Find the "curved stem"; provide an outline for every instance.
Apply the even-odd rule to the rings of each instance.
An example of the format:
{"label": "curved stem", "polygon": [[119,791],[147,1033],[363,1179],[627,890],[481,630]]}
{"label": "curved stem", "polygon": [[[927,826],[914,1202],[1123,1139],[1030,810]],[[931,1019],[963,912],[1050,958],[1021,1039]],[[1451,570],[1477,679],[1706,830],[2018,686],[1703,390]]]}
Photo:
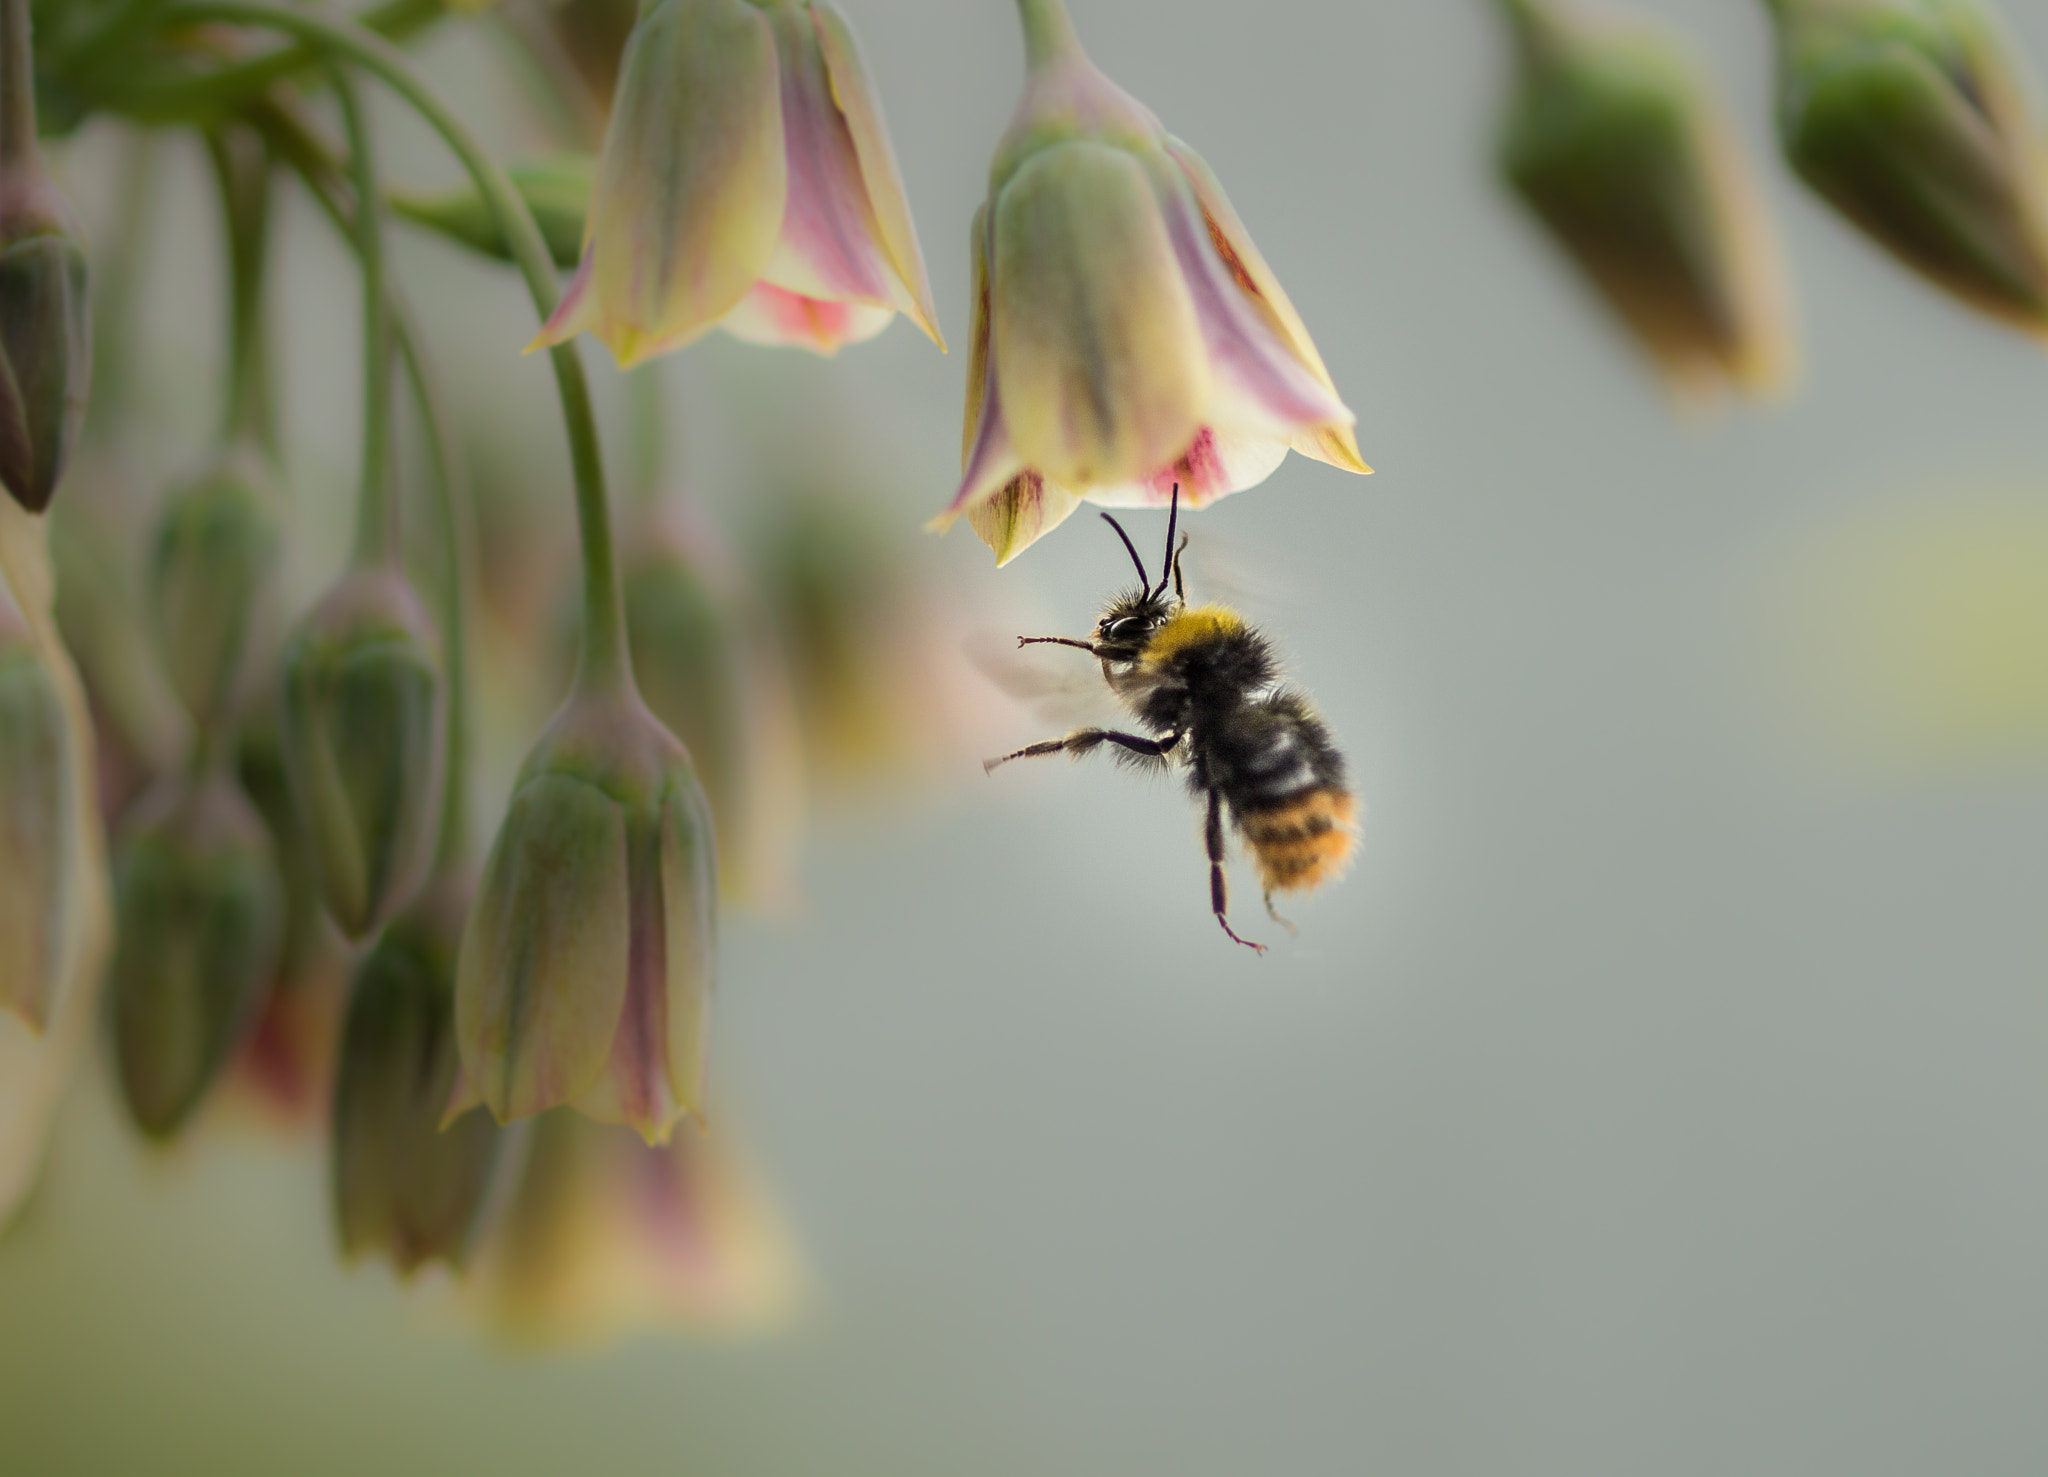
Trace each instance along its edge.
{"label": "curved stem", "polygon": [[353,82],[339,66],[332,68],[332,84],[340,104],[349,150],[351,174],[356,197],[354,243],[360,264],[363,324],[363,430],[354,560],[358,567],[397,563],[400,551],[396,501],[391,495],[389,471],[391,346],[382,227],[381,198],[369,125]]}
{"label": "curved stem", "polygon": [[1061,0],[1017,0],[1025,40],[1027,68],[1034,70],[1083,53],[1070,18]]}
{"label": "curved stem", "polygon": [[37,156],[37,129],[34,96],[34,73],[29,0],[0,0],[0,165],[11,168],[35,163]]}
{"label": "curved stem", "polygon": [[663,393],[664,385],[660,360],[649,360],[635,367],[626,377],[630,459],[627,496],[632,506],[644,507],[656,501],[668,479],[669,441],[665,420],[668,410]]}
{"label": "curved stem", "polygon": [[[536,222],[499,164],[393,46],[361,28],[289,7],[249,0],[194,0],[176,5],[168,14],[179,20],[209,20],[275,28],[322,47],[378,76],[440,134],[467,170],[497,220],[542,321],[550,316],[560,295],[553,264]],[[577,682],[586,688],[631,684],[621,590],[618,583],[599,439],[587,380],[574,342],[550,349],[565,421],[574,475],[584,574],[583,627]]]}
{"label": "curved stem", "polygon": [[229,375],[224,407],[224,438],[245,440],[269,454],[275,454],[263,308],[270,221],[269,167],[260,139],[243,128],[211,131],[205,138],[219,186],[229,260]]}
{"label": "curved stem", "polygon": [[92,267],[95,295],[92,393],[87,408],[87,434],[111,443],[126,428],[133,374],[132,342],[135,335],[141,259],[156,196],[155,135],[134,129],[122,141],[117,171],[115,219],[96,247]]}

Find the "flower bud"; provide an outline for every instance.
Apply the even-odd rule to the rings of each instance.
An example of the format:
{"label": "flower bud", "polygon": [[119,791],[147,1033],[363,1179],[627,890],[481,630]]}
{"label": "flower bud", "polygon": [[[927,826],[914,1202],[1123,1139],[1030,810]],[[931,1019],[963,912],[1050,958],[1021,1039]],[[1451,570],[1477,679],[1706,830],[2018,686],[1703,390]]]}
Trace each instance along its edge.
{"label": "flower bud", "polygon": [[459,1070],[454,1014],[456,959],[471,896],[468,884],[445,880],[430,883],[415,902],[390,923],[357,968],[347,1010],[333,1099],[331,1185],[343,1254],[382,1253],[407,1274],[431,1259],[462,1267],[486,1218],[507,1133],[486,1114],[468,1114],[440,1128]]}
{"label": "flower bud", "polygon": [[34,513],[45,510],[65,469],[83,418],[90,372],[91,339],[86,257],[68,207],[32,159],[0,169],[0,481],[23,507]]}
{"label": "flower bud", "polygon": [[32,631],[4,582],[0,580],[0,1003],[39,1031],[44,1028],[69,961],[67,944],[74,870],[71,819],[79,798],[63,700]]}
{"label": "flower bud", "polygon": [[286,643],[279,730],[291,792],[306,829],[327,909],[347,936],[361,939],[407,900],[424,875],[434,834],[443,760],[446,699],[437,637],[415,594],[400,572],[374,567],[352,572],[309,613]]}
{"label": "flower bud", "polygon": [[270,839],[253,807],[224,773],[197,780],[174,780],[139,803],[142,810],[117,862],[115,885],[117,940],[111,975],[117,1064],[124,1097],[137,1124],[152,1137],[168,1137],[180,1127],[205,1095],[244,1033],[274,967],[281,906]]}
{"label": "flower bud", "polygon": [[804,346],[825,354],[878,333],[901,311],[939,342],[925,271],[889,138],[851,31],[829,5],[791,0],[647,0],[627,44],[597,174],[581,265],[535,346],[559,343],[588,328],[609,345],[622,367],[681,346],[717,325],[750,342]]}
{"label": "flower bud", "polygon": [[1640,25],[1601,22],[1539,0],[1518,0],[1512,8],[1520,62],[1516,91],[1502,123],[1499,147],[1502,174],[1637,337],[1678,394],[1707,399],[1725,383],[1751,392],[1777,388],[1788,375],[1792,358],[1785,268],[1757,188],[1729,122],[1691,56],[1673,40]]}
{"label": "flower bud", "polygon": [[803,814],[801,751],[786,676],[764,621],[752,613],[731,563],[720,559],[705,536],[671,516],[651,518],[624,544],[622,578],[636,684],[651,711],[686,747],[705,792],[717,836],[720,884],[727,900],[768,901],[787,890]]}
{"label": "flower bud", "polygon": [[2010,42],[1988,8],[1969,0],[1772,0],[1778,45],[1778,129],[1786,156],[1803,180],[1874,241],[1923,276],[1975,308],[2037,334],[2048,332],[2048,190],[2039,131]]}
{"label": "flower bud", "polygon": [[151,619],[171,683],[191,715],[204,725],[237,711],[246,696],[258,643],[255,632],[275,566],[279,536],[269,497],[249,453],[231,453],[200,478],[170,492],[160,513],[150,568]]}
{"label": "flower bud", "polygon": [[703,1114],[706,1012],[713,974],[717,872],[708,807],[686,752],[629,689],[617,692],[578,692],[556,716],[522,768],[463,936],[455,1006],[465,1085],[450,1114],[481,1101],[504,1123],[565,1103],[601,1121],[630,1124],[652,1143],[663,1140],[683,1113]]}
{"label": "flower bud", "polygon": [[[595,158],[586,154],[559,154],[552,157],[507,165],[507,173],[516,191],[528,206],[558,267],[575,268],[580,258],[596,166]],[[513,254],[492,211],[472,182],[431,196],[394,192],[389,201],[394,212],[481,254],[510,262]]]}

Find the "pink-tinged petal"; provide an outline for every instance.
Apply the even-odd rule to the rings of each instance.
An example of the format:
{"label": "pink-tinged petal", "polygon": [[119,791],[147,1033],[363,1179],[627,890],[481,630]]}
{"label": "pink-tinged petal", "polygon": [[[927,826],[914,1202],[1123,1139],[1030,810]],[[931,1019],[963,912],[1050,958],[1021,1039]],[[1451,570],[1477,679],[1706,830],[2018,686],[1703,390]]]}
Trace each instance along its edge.
{"label": "pink-tinged petal", "polygon": [[671,1084],[667,1057],[669,1004],[667,987],[668,909],[664,906],[660,835],[641,825],[628,838],[629,937],[626,987],[605,1073],[574,1101],[575,1108],[598,1121],[631,1126],[651,1145],[666,1142],[673,1123],[685,1111]]}
{"label": "pink-tinged petal", "polygon": [[853,143],[872,216],[902,295],[891,299],[944,350],[926,271],[900,173],[878,98],[871,85],[857,44],[847,22],[832,7],[818,2],[809,7],[835,102]]}
{"label": "pink-tinged petal", "polygon": [[995,496],[1025,469],[1010,440],[989,350],[991,316],[987,237],[988,215],[986,206],[978,208],[971,227],[971,251],[974,273],[974,319],[963,433],[963,478],[948,507],[926,524],[928,529],[942,533],[959,516]]}
{"label": "pink-tinged petal", "polygon": [[708,1017],[715,965],[718,874],[712,819],[702,789],[692,786],[672,788],[662,807],[660,845],[666,950],[664,986],[667,1000],[668,1034],[664,1046],[670,1082],[677,1101],[702,1124],[705,1118],[705,1088],[708,1072]]}
{"label": "pink-tinged petal", "polygon": [[963,467],[971,461],[985,411],[989,403],[987,380],[989,357],[990,312],[987,242],[987,206],[977,207],[970,229],[972,276],[970,355],[964,404],[962,453]]}
{"label": "pink-tinged petal", "polygon": [[1035,472],[1024,472],[1008,483],[997,495],[974,506],[967,516],[975,533],[994,553],[1000,568],[1071,515],[1083,500],[1067,489],[1046,481]]}
{"label": "pink-tinged petal", "polygon": [[1234,492],[1243,491],[1264,481],[1278,468],[1291,446],[1286,439],[1235,434],[1205,426],[1182,456],[1144,479],[1113,486],[1088,489],[1086,499],[1101,506],[1161,508],[1170,505],[1177,487],[1181,507],[1198,509]]}
{"label": "pink-tinged petal", "polygon": [[1200,320],[1145,167],[1131,151],[1077,140],[1044,148],[1021,165],[992,203],[990,235],[992,381],[1001,381],[1003,416],[1023,464],[1072,489],[1128,480],[1164,463],[1188,444],[1203,422],[1213,386]]}
{"label": "pink-tinged petal", "polygon": [[892,308],[805,296],[762,281],[717,325],[743,341],[774,347],[801,347],[829,357],[846,345],[863,342],[879,334],[894,316]]}
{"label": "pink-tinged petal", "polygon": [[[1194,195],[1213,251],[1238,291],[1298,363],[1318,381],[1335,401],[1335,385],[1299,314],[1238,217],[1215,174],[1197,152],[1178,139],[1168,136],[1164,145]],[[1371,470],[1363,461],[1350,428],[1353,419],[1347,409],[1343,419],[1295,435],[1293,449],[1334,466],[1362,474]]]}
{"label": "pink-tinged petal", "polygon": [[528,353],[564,342],[582,332],[596,327],[598,320],[597,306],[592,287],[595,254],[586,246],[577,270],[546,323],[521,352]]}

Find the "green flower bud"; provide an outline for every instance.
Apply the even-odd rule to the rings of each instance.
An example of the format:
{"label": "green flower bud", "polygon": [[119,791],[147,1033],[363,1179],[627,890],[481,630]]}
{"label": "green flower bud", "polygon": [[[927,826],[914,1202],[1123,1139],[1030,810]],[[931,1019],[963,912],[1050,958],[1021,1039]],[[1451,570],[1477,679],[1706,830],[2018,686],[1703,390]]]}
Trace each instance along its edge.
{"label": "green flower bud", "polygon": [[270,500],[251,457],[231,455],[201,477],[169,494],[161,511],[150,570],[151,616],[172,685],[194,718],[206,724],[236,710],[248,690],[257,625],[276,562],[279,535]]}
{"label": "green flower bud", "polygon": [[[584,228],[594,182],[596,162],[591,155],[570,153],[508,165],[506,174],[532,213],[557,266],[575,268],[581,256]],[[469,183],[432,195],[393,192],[388,201],[394,212],[481,254],[508,262],[514,259],[495,216],[473,184]]]}
{"label": "green flower bud", "polygon": [[64,204],[38,170],[30,181],[0,180],[0,230],[0,479],[18,502],[32,513],[45,510],[63,473],[83,419],[90,371],[91,340],[86,258]]}
{"label": "green flower bud", "polygon": [[116,867],[117,944],[111,974],[117,1066],[124,1095],[136,1123],[153,1137],[168,1137],[184,1123],[215,1080],[250,1021],[274,967],[281,905],[271,844],[258,815],[228,776],[217,774],[198,781],[175,781],[140,803],[143,811]]}
{"label": "green flower bud", "polygon": [[22,612],[0,582],[0,1006],[12,1010],[39,1031],[44,1028],[69,961],[70,895],[74,871],[71,825],[77,785],[62,696]]}
{"label": "green flower bud", "polygon": [[306,827],[327,908],[345,934],[360,940],[407,900],[423,877],[434,835],[443,760],[446,696],[437,637],[409,583],[396,570],[374,568],[353,571],[307,616],[286,643],[280,722],[281,742],[294,801]]}
{"label": "green flower bud", "polygon": [[436,881],[387,927],[356,970],[342,1037],[332,1119],[332,1190],[341,1245],[346,1256],[383,1253],[404,1273],[436,1258],[458,1268],[465,1263],[491,1206],[506,1131],[485,1114],[468,1114],[441,1130],[440,1121],[455,1090],[459,1066],[454,1017],[456,958],[472,889],[462,882]]}
{"label": "green flower bud", "polygon": [[717,872],[709,811],[686,752],[630,691],[576,694],[556,716],[522,769],[464,934],[455,1011],[467,1092],[450,1113],[482,1101],[502,1123],[566,1103],[601,1121],[632,1124],[651,1142],[663,1141],[682,1113],[702,1114],[706,1009],[713,975]]}
{"label": "green flower bud", "polygon": [[1725,383],[1753,392],[1780,387],[1793,360],[1784,264],[1758,189],[1723,110],[1689,53],[1670,38],[1638,25],[1597,22],[1562,6],[1519,0],[1513,6],[1520,75],[1500,130],[1499,164],[1506,179],[1637,337],[1677,393],[1707,397]]}
{"label": "green flower bud", "polygon": [[1802,179],[1875,242],[1962,301],[2033,333],[2048,331],[2048,178],[2044,178],[2039,134],[2010,45],[1990,10],[1974,0],[1771,0],[1778,38],[1778,126],[1785,155]]}
{"label": "green flower bud", "polygon": [[320,886],[305,825],[292,799],[278,729],[277,702],[253,704],[251,715],[239,728],[236,756],[237,775],[244,792],[255,805],[271,836],[277,861],[283,907],[277,980],[283,986],[319,975],[323,958],[331,958],[341,947],[323,908]]}

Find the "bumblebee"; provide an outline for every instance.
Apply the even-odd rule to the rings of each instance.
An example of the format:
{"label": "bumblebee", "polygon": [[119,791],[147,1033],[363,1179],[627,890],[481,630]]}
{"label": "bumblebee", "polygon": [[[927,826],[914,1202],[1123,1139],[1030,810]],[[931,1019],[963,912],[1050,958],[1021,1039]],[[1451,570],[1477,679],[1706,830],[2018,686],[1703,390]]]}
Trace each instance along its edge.
{"label": "bumblebee", "polygon": [[1229,939],[1263,953],[1265,946],[1240,937],[1227,918],[1224,811],[1258,864],[1269,916],[1294,931],[1273,908],[1273,893],[1310,890],[1340,874],[1355,852],[1355,798],[1346,785],[1345,762],[1305,695],[1280,685],[1277,660],[1267,639],[1226,606],[1187,604],[1180,560],[1186,537],[1175,547],[1176,487],[1169,520],[1164,566],[1156,586],[1130,537],[1109,513],[1101,514],[1121,539],[1139,573],[1139,585],[1109,601],[1090,640],[1021,636],[1019,646],[1047,644],[1083,649],[1098,659],[1110,690],[1146,732],[1139,734],[1089,726],[984,762],[985,772],[1016,759],[1066,753],[1079,757],[1109,744],[1123,763],[1154,767],[1185,766],[1190,790],[1205,806],[1212,911]]}

